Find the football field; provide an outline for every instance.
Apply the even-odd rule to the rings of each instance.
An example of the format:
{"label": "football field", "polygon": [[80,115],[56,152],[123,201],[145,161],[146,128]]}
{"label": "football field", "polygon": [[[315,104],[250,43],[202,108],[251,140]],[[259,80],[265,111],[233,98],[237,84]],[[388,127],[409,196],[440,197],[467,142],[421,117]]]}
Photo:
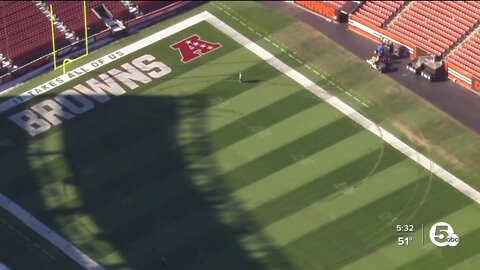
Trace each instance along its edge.
{"label": "football field", "polygon": [[[252,51],[256,44],[243,45],[237,42],[239,38],[220,31],[219,26],[203,21],[187,24],[181,23],[104,57],[67,74],[23,101],[10,94],[2,96],[2,102],[11,102],[0,114],[0,192],[106,269],[471,269],[480,263],[480,208],[476,202],[444,181],[413,158],[407,156],[379,137],[294,80],[291,71],[276,68],[280,60],[264,54],[266,61]],[[12,243],[10,254],[4,261],[12,261],[21,269],[82,269],[62,248],[41,236],[7,210],[0,209],[0,235],[6,234],[5,243]],[[428,230],[439,221],[448,222],[460,238],[459,246],[441,248],[431,244]],[[396,232],[397,225],[413,225],[413,232]],[[408,238],[409,245],[398,245],[398,236]],[[32,260],[21,261],[26,255]]]}

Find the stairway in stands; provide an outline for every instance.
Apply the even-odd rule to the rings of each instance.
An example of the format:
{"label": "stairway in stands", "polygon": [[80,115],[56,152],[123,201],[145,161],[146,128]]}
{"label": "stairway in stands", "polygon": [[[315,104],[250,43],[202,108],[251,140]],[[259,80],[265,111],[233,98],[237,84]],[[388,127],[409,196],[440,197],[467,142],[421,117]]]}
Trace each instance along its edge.
{"label": "stairway in stands", "polygon": [[445,56],[449,51],[459,40],[473,28],[480,19],[480,2],[470,1],[438,1],[434,2],[424,1],[415,1],[394,20],[386,27],[387,30],[415,44],[430,53],[437,56]]}
{"label": "stairway in stands", "polygon": [[378,27],[382,27],[391,17],[395,16],[396,12],[401,8],[405,1],[364,1],[360,8],[353,13],[360,18],[365,20],[374,25]]}
{"label": "stairway in stands", "polygon": [[412,1],[405,1],[391,17],[386,20],[382,26],[382,28],[386,28],[391,24],[392,24],[399,18],[400,18],[402,13],[408,10],[412,3]]}
{"label": "stairway in stands", "polygon": [[[55,28],[65,35],[65,38],[72,44],[79,40],[79,39],[72,30],[67,27],[58,17],[59,16],[55,16],[55,11],[54,14],[53,19]],[[50,22],[52,20],[51,16],[51,12],[50,9],[44,1],[35,1],[36,6],[47,18]]]}
{"label": "stairway in stands", "polygon": [[9,71],[13,68],[13,65],[11,59],[10,59],[5,55],[1,53],[0,54],[0,75],[4,74]]}
{"label": "stairway in stands", "polygon": [[480,20],[471,28],[458,40],[445,52],[445,58],[447,58],[451,55],[454,54],[457,49],[461,47],[462,43],[467,40],[473,35],[480,29]]}
{"label": "stairway in stands", "polygon": [[142,16],[143,14],[143,13],[140,9],[137,4],[132,1],[120,1],[129,11],[132,14],[136,17]]}
{"label": "stairway in stands", "polygon": [[470,73],[475,77],[480,78],[480,25],[477,24],[477,27],[460,43],[452,50],[446,58],[448,62],[449,62],[457,66]]}

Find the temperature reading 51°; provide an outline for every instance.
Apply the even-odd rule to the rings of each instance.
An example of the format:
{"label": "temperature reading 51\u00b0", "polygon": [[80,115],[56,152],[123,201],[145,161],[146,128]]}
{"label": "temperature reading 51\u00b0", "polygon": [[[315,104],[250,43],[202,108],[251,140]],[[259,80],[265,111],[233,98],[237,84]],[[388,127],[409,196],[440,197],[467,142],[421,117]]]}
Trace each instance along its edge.
{"label": "temperature reading 51\u00b0", "polygon": [[398,245],[403,246],[408,246],[413,239],[412,237],[406,236],[399,236],[397,240]]}

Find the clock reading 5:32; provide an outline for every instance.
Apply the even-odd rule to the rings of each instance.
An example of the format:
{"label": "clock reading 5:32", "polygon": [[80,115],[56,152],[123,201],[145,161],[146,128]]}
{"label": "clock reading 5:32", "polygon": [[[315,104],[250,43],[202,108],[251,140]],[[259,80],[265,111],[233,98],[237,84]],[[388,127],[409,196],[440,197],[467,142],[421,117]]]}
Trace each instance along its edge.
{"label": "clock reading 5:32", "polygon": [[399,232],[414,232],[414,225],[409,225],[405,224],[407,225],[396,225],[396,231]]}

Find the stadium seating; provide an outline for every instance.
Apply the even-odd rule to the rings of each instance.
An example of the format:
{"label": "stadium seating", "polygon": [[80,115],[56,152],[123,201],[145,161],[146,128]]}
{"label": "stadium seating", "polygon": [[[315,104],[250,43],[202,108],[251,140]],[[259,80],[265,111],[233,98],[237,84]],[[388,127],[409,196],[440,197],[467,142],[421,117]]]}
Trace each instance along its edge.
{"label": "stadium seating", "polygon": [[[46,1],[47,5],[52,4],[56,17],[60,19],[68,28],[74,31],[77,36],[84,36],[84,17],[79,15],[83,14],[83,3],[78,1],[73,2],[69,1]],[[87,16],[88,20],[89,34],[94,34],[100,31],[107,29],[102,20],[96,16],[92,10],[92,8],[98,5],[104,4],[107,9],[111,12],[114,19],[121,19],[121,20],[133,18],[126,7],[120,1],[87,1]]]}
{"label": "stadium seating", "polygon": [[[65,24],[70,30],[74,31],[77,36],[84,36],[84,19],[81,15],[83,10],[83,6],[81,2],[59,1],[46,1],[47,5],[51,6],[52,4],[55,16]],[[93,34],[102,30],[106,29],[106,27],[100,19],[87,7],[87,13],[89,32]]]}
{"label": "stadium seating", "polygon": [[389,17],[393,14],[403,5],[404,1],[365,1],[360,7],[354,14],[355,15],[373,24],[378,27],[381,27]]}
{"label": "stadium seating", "polygon": [[447,60],[451,63],[467,71],[478,78],[480,78],[480,31],[477,31],[461,44],[457,50],[453,52],[453,54],[449,56]]}
{"label": "stadium seating", "polygon": [[323,2],[332,6],[336,9],[340,9],[347,1],[323,1]]}
{"label": "stadium seating", "polygon": [[[83,38],[85,29],[83,13],[83,1],[0,1],[0,53],[5,62],[0,61],[0,76],[7,74],[8,77],[3,76],[0,81],[4,82],[13,77],[12,74],[19,75],[50,60],[46,57],[52,50],[51,22],[47,10],[52,4],[56,20],[64,24],[54,26],[56,45],[56,49],[59,50],[71,44],[74,36]],[[87,1],[88,33],[92,35],[108,29],[104,22],[91,9],[103,4],[112,15],[113,19],[125,22],[131,21],[143,14],[130,7],[137,5],[144,14],[170,6],[180,9],[190,5],[191,1],[132,1],[126,4],[121,1]],[[163,16],[163,12],[155,15]],[[57,28],[62,29],[61,33]],[[73,31],[75,35],[71,36]]]}
{"label": "stadium seating", "polygon": [[[33,57],[42,54],[51,49],[51,26],[50,22],[38,9],[33,2],[27,1],[2,1],[0,4],[0,15],[3,21],[0,25],[0,51],[14,62],[19,63],[24,62]],[[56,44],[63,45],[67,43],[66,39],[59,31],[55,30],[56,34]]]}
{"label": "stadium seating", "polygon": [[478,3],[473,1],[438,1],[434,2],[422,1],[417,2],[412,2],[406,11],[400,14],[387,29],[393,33],[401,37],[418,45],[429,52],[439,56],[443,54],[470,29],[480,20],[480,12],[478,12]]}
{"label": "stadium seating", "polygon": [[130,14],[127,7],[123,5],[120,1],[88,1],[87,4],[87,9],[99,5],[103,4],[112,14],[114,19],[121,20],[127,20],[133,18],[133,15]]}

